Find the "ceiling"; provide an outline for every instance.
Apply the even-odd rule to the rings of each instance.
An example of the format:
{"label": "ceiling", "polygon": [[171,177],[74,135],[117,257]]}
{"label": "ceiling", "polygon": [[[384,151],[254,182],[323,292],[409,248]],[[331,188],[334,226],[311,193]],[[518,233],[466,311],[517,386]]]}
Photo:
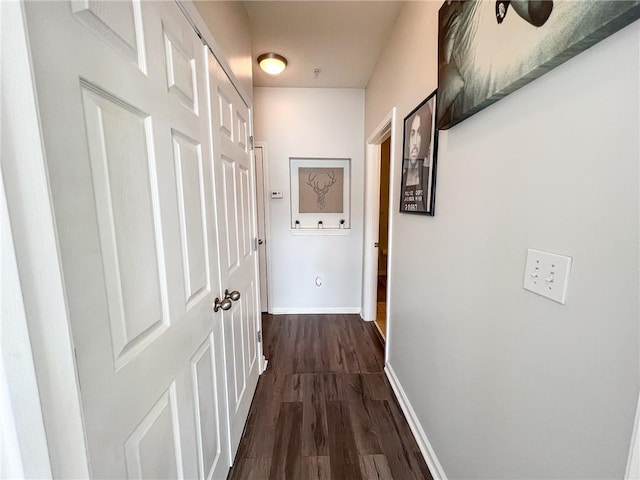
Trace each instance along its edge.
{"label": "ceiling", "polygon": [[[259,87],[313,87],[362,88],[366,86],[384,45],[391,32],[403,2],[399,1],[244,1],[249,16],[252,39],[253,69],[253,85]],[[280,76],[271,76],[261,71],[256,62],[257,55],[275,51],[288,59],[288,68]],[[314,76],[314,69],[321,69],[318,77]]]}

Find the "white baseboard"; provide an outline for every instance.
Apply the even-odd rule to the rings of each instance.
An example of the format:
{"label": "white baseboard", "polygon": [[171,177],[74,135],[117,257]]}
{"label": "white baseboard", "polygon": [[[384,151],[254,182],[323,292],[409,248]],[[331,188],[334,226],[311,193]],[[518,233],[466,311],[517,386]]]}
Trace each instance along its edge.
{"label": "white baseboard", "polygon": [[291,307],[293,308],[272,308],[270,313],[274,315],[289,314],[361,314],[361,307],[338,307],[304,308]]}
{"label": "white baseboard", "polygon": [[364,313],[361,311],[359,312],[361,320],[367,322],[374,322],[375,320],[375,318],[371,319],[368,319],[364,317]]}
{"label": "white baseboard", "polygon": [[390,364],[385,365],[385,372],[394,391],[403,412],[434,480],[447,480],[447,477],[421,425],[418,420],[411,404],[405,394],[403,389],[396,376]]}

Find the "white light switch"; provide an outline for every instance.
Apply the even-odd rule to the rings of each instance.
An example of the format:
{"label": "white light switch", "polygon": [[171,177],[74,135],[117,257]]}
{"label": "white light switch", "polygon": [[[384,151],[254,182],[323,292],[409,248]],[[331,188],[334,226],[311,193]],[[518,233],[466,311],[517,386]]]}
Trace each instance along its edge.
{"label": "white light switch", "polygon": [[271,198],[274,199],[282,199],[283,197],[283,192],[281,191],[275,190],[271,192]]}
{"label": "white light switch", "polygon": [[524,278],[524,288],[545,297],[565,305],[568,280],[572,261],[571,257],[533,249],[528,249]]}

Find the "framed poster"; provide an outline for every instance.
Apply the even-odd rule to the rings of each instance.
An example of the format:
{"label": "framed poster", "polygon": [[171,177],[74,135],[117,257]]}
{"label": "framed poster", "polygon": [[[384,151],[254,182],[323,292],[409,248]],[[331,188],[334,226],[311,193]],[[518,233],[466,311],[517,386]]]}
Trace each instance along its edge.
{"label": "framed poster", "polygon": [[303,158],[290,158],[291,196],[291,228],[296,229],[350,229],[350,159],[325,159]]}
{"label": "framed poster", "polygon": [[632,22],[640,17],[640,0],[591,0],[569,1],[547,0],[446,0],[439,11],[438,42],[438,129],[448,129],[559,65]]}
{"label": "framed poster", "polygon": [[404,119],[402,180],[401,185],[400,212],[434,215],[436,166],[437,154],[438,132],[436,124],[436,113],[437,91],[434,91],[410,113]]}

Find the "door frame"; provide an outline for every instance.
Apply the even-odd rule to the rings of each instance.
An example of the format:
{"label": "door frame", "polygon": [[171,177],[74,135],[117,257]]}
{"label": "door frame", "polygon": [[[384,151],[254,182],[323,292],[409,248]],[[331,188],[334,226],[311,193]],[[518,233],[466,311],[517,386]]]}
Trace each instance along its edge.
{"label": "door frame", "polygon": [[34,361],[29,336],[22,289],[18,272],[16,253],[6,199],[2,169],[0,169],[0,333],[0,410],[0,466],[0,475],[4,474],[9,478],[52,478],[41,404],[38,392]]}
{"label": "door frame", "polygon": [[[380,177],[381,145],[386,139],[391,138],[390,153],[390,169],[389,202],[392,203],[396,197],[395,178],[396,122],[396,107],[393,107],[381,120],[367,139],[365,161],[365,192],[363,260],[363,291],[361,316],[364,321],[374,321],[376,317],[377,283],[378,271],[378,248],[374,245],[378,240],[380,201]],[[387,324],[386,341],[389,341],[389,331],[391,298],[389,294],[392,282],[391,269],[393,257],[393,236],[389,235],[387,270],[387,301],[386,318]],[[393,215],[389,214],[388,231],[393,232]],[[394,211],[389,207],[389,212]]]}
{"label": "door frame", "polygon": [[[262,151],[262,156],[263,196],[262,203],[264,212],[264,230],[265,252],[266,276],[267,308],[267,312],[271,314],[271,297],[270,292],[271,280],[271,242],[270,227],[271,223],[270,206],[270,183],[268,159],[268,153],[267,142],[257,140],[254,144],[254,153],[259,147]],[[258,200],[256,194],[256,201]]]}

